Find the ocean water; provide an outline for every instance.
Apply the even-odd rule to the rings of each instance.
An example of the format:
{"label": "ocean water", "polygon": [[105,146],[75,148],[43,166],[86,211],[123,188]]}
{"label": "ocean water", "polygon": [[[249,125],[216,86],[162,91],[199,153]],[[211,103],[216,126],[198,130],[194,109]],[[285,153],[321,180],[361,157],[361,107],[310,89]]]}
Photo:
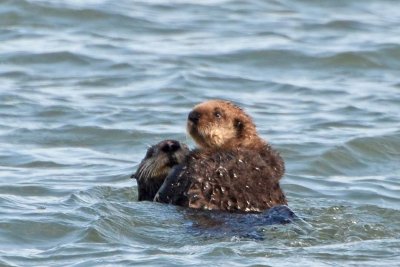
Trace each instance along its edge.
{"label": "ocean water", "polygon": [[[89,1],[67,0],[0,0],[0,266],[195,266],[204,265],[225,266],[400,266],[400,2],[396,0],[270,0],[203,0]],[[261,136],[270,142],[284,157],[287,169],[282,184],[291,208],[302,220],[283,225],[265,225],[258,228],[261,240],[231,233],[229,226],[213,231],[194,227],[199,219],[192,211],[164,204],[137,201],[136,182],[129,177],[145,154],[147,146],[167,138],[174,138],[195,147],[185,131],[185,121],[188,113],[195,104],[211,98],[228,99],[240,105],[253,117]]]}

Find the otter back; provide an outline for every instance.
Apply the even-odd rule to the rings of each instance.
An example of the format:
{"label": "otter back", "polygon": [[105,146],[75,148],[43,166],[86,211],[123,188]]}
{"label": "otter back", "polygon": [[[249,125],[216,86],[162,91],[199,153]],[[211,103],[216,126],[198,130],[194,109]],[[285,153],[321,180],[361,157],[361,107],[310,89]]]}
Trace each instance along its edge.
{"label": "otter back", "polygon": [[260,212],[279,204],[287,204],[285,196],[279,185],[279,180],[282,176],[284,171],[284,163],[280,156],[267,145],[262,151],[255,151],[241,148],[220,151],[216,150],[195,150],[187,157],[185,162],[175,169],[166,179],[156,196],[155,201],[174,204],[199,209],[233,211],[246,212]]}

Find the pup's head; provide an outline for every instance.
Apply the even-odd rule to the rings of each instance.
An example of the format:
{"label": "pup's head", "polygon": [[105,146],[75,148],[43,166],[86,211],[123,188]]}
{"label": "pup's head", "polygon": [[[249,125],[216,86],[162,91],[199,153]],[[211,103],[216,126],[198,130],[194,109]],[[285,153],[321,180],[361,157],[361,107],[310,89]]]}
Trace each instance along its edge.
{"label": "pup's head", "polygon": [[185,158],[189,153],[189,149],[186,145],[179,142],[175,140],[164,140],[155,145],[149,147],[146,153],[145,157],[141,162],[135,174],[132,175],[131,178],[136,178],[138,181],[147,182],[163,181],[167,176],[173,166],[182,163]]}

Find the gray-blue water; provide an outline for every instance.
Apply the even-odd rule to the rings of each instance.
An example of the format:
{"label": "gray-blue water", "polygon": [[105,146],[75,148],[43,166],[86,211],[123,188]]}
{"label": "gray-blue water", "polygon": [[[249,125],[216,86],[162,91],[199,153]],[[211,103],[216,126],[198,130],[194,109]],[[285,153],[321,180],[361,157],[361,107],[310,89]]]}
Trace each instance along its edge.
{"label": "gray-blue water", "polygon": [[[221,266],[400,266],[400,2],[396,0],[269,0],[225,0],[77,1],[0,0],[0,266],[197,266],[201,264]],[[190,210],[149,202],[137,202],[136,182],[130,179],[148,146],[166,138],[173,138],[194,145],[185,132],[185,121],[188,113],[195,104],[211,98],[229,99],[242,106],[254,119],[260,134],[280,151],[286,162],[287,172],[281,183],[290,206],[305,222],[261,227],[263,240],[192,230],[196,220]]]}

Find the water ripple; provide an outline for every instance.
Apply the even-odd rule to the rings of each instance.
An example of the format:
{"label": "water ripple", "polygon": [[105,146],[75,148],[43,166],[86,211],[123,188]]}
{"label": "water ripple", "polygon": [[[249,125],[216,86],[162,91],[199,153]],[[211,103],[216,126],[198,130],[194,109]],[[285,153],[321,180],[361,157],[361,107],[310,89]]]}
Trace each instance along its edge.
{"label": "water ripple", "polygon": [[[8,0],[0,4],[0,171],[0,266],[47,266],[152,265],[192,266],[208,264],[252,266],[257,265],[288,266],[374,265],[378,262],[390,266],[398,264],[400,243],[399,206],[400,115],[399,74],[400,41],[399,6],[396,1],[296,1],[290,0],[268,1],[206,0],[137,1],[71,0]],[[291,208],[302,219],[287,225],[262,226],[257,231],[257,238],[236,233],[233,228],[221,229],[195,228],[201,217],[182,208],[148,202],[137,202],[136,181],[129,178],[144,155],[148,146],[166,138],[173,138],[195,146],[185,132],[185,120],[193,105],[209,98],[225,98],[236,102],[252,115],[261,135],[280,151],[286,162],[287,173],[281,182]],[[227,225],[234,225],[236,216],[223,217]]]}

